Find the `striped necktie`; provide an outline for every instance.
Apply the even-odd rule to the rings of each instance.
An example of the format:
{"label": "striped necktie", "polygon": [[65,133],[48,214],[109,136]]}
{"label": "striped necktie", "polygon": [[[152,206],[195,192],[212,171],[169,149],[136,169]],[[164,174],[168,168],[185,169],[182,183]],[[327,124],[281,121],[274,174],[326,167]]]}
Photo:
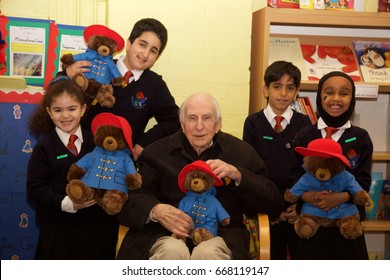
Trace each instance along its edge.
{"label": "striped necktie", "polygon": [[68,144],[67,145],[68,150],[74,155],[76,156],[78,155],[78,151],[76,146],[75,143],[75,142],[77,139],[78,138],[77,135],[71,134],[73,135],[70,135]]}

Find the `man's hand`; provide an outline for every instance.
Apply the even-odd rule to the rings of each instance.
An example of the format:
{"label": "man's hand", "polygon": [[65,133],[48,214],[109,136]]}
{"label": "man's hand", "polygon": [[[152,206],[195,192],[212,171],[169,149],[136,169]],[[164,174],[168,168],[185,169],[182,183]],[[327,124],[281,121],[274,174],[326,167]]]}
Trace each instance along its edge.
{"label": "man's hand", "polygon": [[192,229],[194,225],[192,219],[187,214],[180,210],[168,204],[157,204],[152,211],[152,219],[158,222],[175,235],[179,237],[189,237],[189,234]]}
{"label": "man's hand", "polygon": [[136,144],[133,149],[133,157],[134,161],[137,161],[142,152],[144,148],[137,144]]}
{"label": "man's hand", "polygon": [[241,181],[241,173],[236,167],[218,159],[213,159],[211,160],[207,160],[206,162],[217,176],[221,179],[226,177],[231,179],[235,181],[238,185]]}

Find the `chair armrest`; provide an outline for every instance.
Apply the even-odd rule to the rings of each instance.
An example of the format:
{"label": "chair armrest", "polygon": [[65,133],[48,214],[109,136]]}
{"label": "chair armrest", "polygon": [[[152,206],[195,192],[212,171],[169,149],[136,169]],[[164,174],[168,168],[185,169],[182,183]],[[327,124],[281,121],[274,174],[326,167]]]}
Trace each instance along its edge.
{"label": "chair armrest", "polygon": [[121,225],[119,225],[118,236],[118,238],[116,246],[116,257],[118,253],[121,246],[123,240],[126,234],[129,229],[128,227]]}
{"label": "chair armrest", "polygon": [[259,252],[259,259],[262,260],[270,260],[270,231],[269,218],[267,214],[258,214],[258,228],[259,234],[258,232],[259,238],[259,247],[260,245]]}

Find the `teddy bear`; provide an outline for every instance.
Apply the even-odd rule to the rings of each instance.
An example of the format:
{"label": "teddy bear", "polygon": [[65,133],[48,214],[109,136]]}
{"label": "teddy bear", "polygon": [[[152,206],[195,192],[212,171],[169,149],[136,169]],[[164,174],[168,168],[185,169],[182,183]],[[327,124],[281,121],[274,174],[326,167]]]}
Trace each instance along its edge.
{"label": "teddy bear", "polygon": [[291,203],[295,203],[304,192],[313,191],[342,192],[347,191],[352,197],[353,203],[349,202],[342,203],[336,207],[325,211],[307,202],[303,204],[300,215],[294,225],[295,231],[300,237],[308,239],[315,235],[320,226],[327,227],[336,226],[340,229],[340,233],[347,239],[355,239],[361,235],[363,231],[360,221],[360,217],[358,209],[356,205],[364,205],[368,202],[369,196],[367,192],[363,190],[352,174],[345,169],[345,165],[350,168],[350,164],[348,160],[342,153],[341,145],[332,139],[320,139],[310,141],[307,148],[297,147],[294,149],[303,156],[303,165],[306,172],[291,189],[287,189],[284,195],[285,200]]}
{"label": "teddy bear", "polygon": [[96,146],[93,151],[87,154],[75,163],[71,165],[67,175],[68,183],[66,188],[66,192],[70,199],[75,203],[83,203],[94,198],[100,206],[110,215],[114,215],[120,212],[128,197],[128,190],[135,190],[140,188],[142,183],[141,175],[137,172],[131,156],[133,149],[131,137],[132,137],[132,131],[128,122],[123,118],[110,113],[100,113],[92,120],[91,127],[93,133]]}
{"label": "teddy bear", "polygon": [[194,223],[194,228],[190,236],[194,245],[197,245],[203,241],[207,241],[217,235],[218,231],[218,222],[223,226],[230,224],[230,216],[215,196],[217,192],[216,186],[222,186],[223,184],[222,180],[216,176],[207,163],[201,160],[197,160],[185,166],[178,175],[178,184],[180,189],[185,195],[179,202],[178,208],[190,216]]}
{"label": "teddy bear", "polygon": [[86,52],[73,55],[69,53],[62,55],[61,59],[60,59],[64,67],[71,65],[77,61],[84,60],[91,62],[92,64],[89,72],[80,73],[72,77],[81,88],[89,99],[91,104],[95,99],[103,107],[112,107],[115,102],[112,85],[119,86],[123,84],[123,78],[118,69],[113,59],[113,55],[117,52],[120,52],[124,46],[124,40],[119,34],[105,26],[101,25],[91,25],[86,27],[83,33],[83,36],[87,46]]}

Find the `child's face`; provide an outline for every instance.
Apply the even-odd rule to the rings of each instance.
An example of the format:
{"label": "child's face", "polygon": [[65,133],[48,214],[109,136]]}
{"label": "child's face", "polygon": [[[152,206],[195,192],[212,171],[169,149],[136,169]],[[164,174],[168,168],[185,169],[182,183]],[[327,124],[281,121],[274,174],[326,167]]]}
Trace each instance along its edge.
{"label": "child's face", "polygon": [[296,98],[298,93],[298,89],[295,85],[293,79],[289,75],[285,74],[281,79],[275,82],[271,82],[268,89],[265,85],[263,89],[264,98],[268,98],[268,102],[273,111],[277,115],[282,115],[288,107]]}
{"label": "child's face", "polygon": [[154,32],[148,32],[150,31],[142,33],[138,38],[137,37],[131,45],[129,39],[126,45],[126,57],[124,61],[129,70],[144,70],[152,67],[157,59],[160,49],[161,45],[161,41]]}
{"label": "child's face", "polygon": [[47,107],[46,109],[56,127],[67,133],[71,134],[75,133],[79,126],[81,118],[84,114],[86,109],[86,105],[81,106],[80,102],[70,95],[65,92],[54,99],[50,107]]}
{"label": "child's face", "polygon": [[321,94],[322,107],[326,113],[333,117],[337,117],[343,114],[349,109],[352,98],[352,86],[349,80],[341,76],[335,76],[330,78],[324,82],[322,87]]}

